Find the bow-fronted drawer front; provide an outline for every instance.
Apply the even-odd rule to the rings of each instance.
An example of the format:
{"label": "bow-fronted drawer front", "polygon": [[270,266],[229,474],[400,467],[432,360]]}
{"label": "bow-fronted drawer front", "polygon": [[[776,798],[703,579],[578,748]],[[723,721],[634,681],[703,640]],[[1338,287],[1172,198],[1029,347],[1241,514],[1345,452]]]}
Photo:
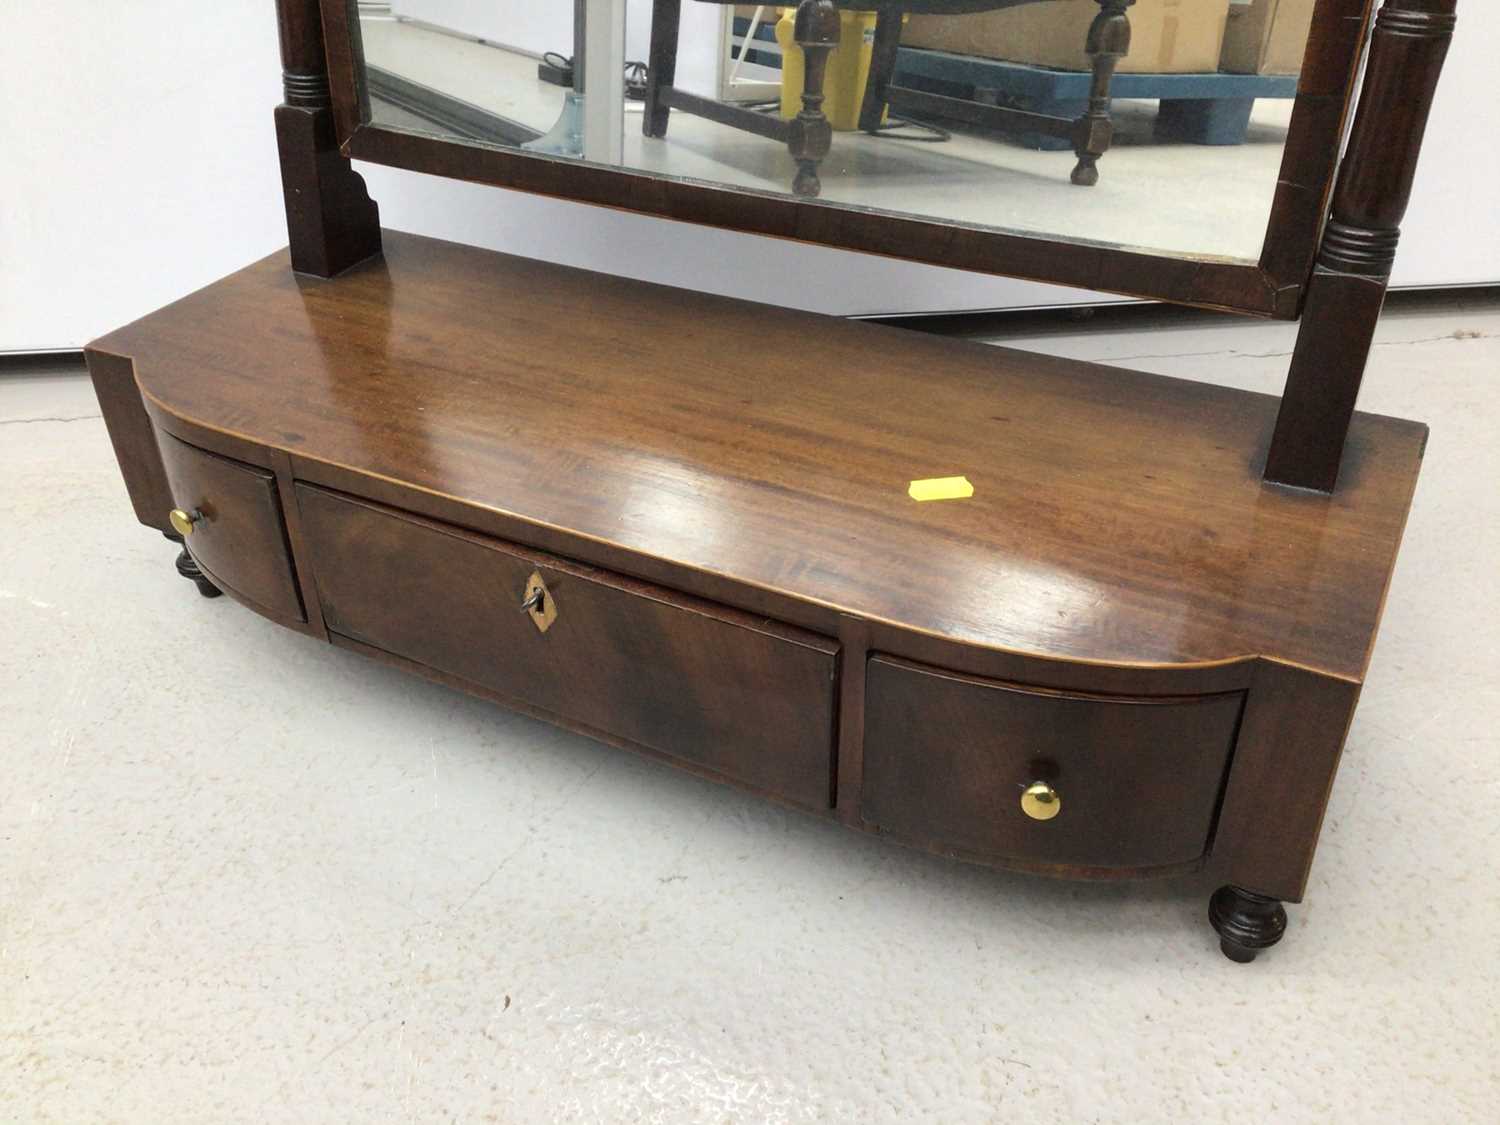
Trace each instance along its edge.
{"label": "bow-fronted drawer front", "polygon": [[865,751],[861,812],[865,822],[921,845],[981,858],[1109,869],[1173,866],[1195,861],[1207,850],[1241,710],[1243,693],[1164,697],[1112,697],[1060,693],[962,675],[878,655],[867,665]]}
{"label": "bow-fronted drawer front", "polygon": [[295,576],[275,479],[270,471],[197,448],[159,430],[156,438],[175,507],[169,514],[170,522],[201,569],[216,586],[282,621],[302,622],[306,619]]}

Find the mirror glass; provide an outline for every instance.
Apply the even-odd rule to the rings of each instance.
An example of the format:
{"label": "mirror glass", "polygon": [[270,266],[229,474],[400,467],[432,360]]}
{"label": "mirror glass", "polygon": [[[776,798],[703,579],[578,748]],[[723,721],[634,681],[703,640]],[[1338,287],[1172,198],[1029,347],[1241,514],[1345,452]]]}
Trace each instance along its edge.
{"label": "mirror glass", "polygon": [[361,0],[358,8],[372,124],[479,145],[507,147],[815,201],[979,227],[1209,259],[1254,262],[1261,254],[1315,0],[811,0],[787,6],[734,4],[705,0]]}

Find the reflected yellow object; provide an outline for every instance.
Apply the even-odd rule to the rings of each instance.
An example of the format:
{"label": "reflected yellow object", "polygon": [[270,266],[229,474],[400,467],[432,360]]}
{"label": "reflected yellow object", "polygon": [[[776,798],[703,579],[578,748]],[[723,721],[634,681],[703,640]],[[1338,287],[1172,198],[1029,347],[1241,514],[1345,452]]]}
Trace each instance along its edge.
{"label": "reflected yellow object", "polygon": [[974,488],[965,475],[951,477],[914,480],[910,482],[908,493],[911,498],[918,501],[924,501],[971,498],[974,493]]}
{"label": "reflected yellow object", "polygon": [[[841,11],[840,44],[830,52],[825,76],[823,112],[835,130],[852,131],[857,129],[872,58],[877,13]],[[794,10],[785,7],[775,27],[775,34],[782,51],[781,116],[789,121],[801,111],[805,68],[804,53],[794,40]],[[883,109],[882,122],[887,118]]]}

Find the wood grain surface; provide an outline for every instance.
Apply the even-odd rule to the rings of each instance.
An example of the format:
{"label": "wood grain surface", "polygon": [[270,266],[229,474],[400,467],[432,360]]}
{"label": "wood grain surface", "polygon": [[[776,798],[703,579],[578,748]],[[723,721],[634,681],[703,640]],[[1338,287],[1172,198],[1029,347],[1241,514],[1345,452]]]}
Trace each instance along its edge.
{"label": "wood grain surface", "polygon": [[[1037,692],[878,656],[867,667],[862,819],[868,824],[929,847],[1095,867],[1152,867],[1191,862],[1206,852],[1244,697],[1239,693],[1147,700]],[[1038,780],[1052,785],[1061,796],[1061,811],[1050,821],[1031,820],[1022,810],[1019,797],[1027,785]]]}
{"label": "wood grain surface", "polygon": [[[837,644],[827,638],[757,619],[318,488],[299,485],[296,490],[304,537],[315,566],[319,596],[329,631],[453,675],[557,716],[710,769],[804,807],[827,811],[832,803]],[[518,607],[532,574],[540,574],[555,617],[544,633]]]}
{"label": "wood grain surface", "polygon": [[274,474],[196,448],[163,433],[157,438],[175,506],[189,512],[201,511],[201,517],[184,546],[216,586],[249,601],[273,618],[288,622],[306,621],[292,564]]}
{"label": "wood grain surface", "polygon": [[[670,289],[391,232],[385,254],[332,281],[293,276],[279,253],[97,342],[96,350],[130,357],[157,424],[203,445],[252,459],[283,449],[300,477],[435,510],[452,521],[670,584],[833,632],[840,614],[962,646],[1054,660],[1148,667],[1194,666],[1264,657],[1354,681],[1363,676],[1427,433],[1420,424],[1361,413],[1354,419],[1341,487],[1332,497],[1264,484],[1259,476],[1278,400],[1256,394]],[[906,495],[910,480],[959,474],[974,482],[972,499],[918,504]]]}

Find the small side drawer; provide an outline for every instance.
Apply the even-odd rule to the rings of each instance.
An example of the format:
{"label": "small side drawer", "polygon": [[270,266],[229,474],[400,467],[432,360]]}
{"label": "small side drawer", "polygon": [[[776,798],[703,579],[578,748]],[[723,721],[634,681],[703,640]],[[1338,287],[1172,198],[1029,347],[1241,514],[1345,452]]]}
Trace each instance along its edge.
{"label": "small side drawer", "polygon": [[184,544],[213,583],[282,619],[305,621],[305,614],[295,578],[274,476],[269,471],[199,449],[158,430],[157,438],[173,501],[180,510],[198,515]]}
{"label": "small side drawer", "polygon": [[[965,676],[878,655],[868,661],[862,817],[868,823],[925,846],[992,858],[1096,868],[1147,868],[1191,862],[1205,854],[1241,711],[1242,693],[1166,698],[1126,698],[1062,694]],[[1051,819],[1033,819],[1021,802],[1028,785],[1039,782],[1050,784],[1059,801]]]}
{"label": "small side drawer", "polygon": [[[826,809],[831,801],[837,644],[830,639],[355,498],[300,483],[296,486],[301,525],[327,627],[333,633],[393,653],[591,729],[709,769],[803,806]],[[536,576],[545,586],[539,614],[521,609]]]}

